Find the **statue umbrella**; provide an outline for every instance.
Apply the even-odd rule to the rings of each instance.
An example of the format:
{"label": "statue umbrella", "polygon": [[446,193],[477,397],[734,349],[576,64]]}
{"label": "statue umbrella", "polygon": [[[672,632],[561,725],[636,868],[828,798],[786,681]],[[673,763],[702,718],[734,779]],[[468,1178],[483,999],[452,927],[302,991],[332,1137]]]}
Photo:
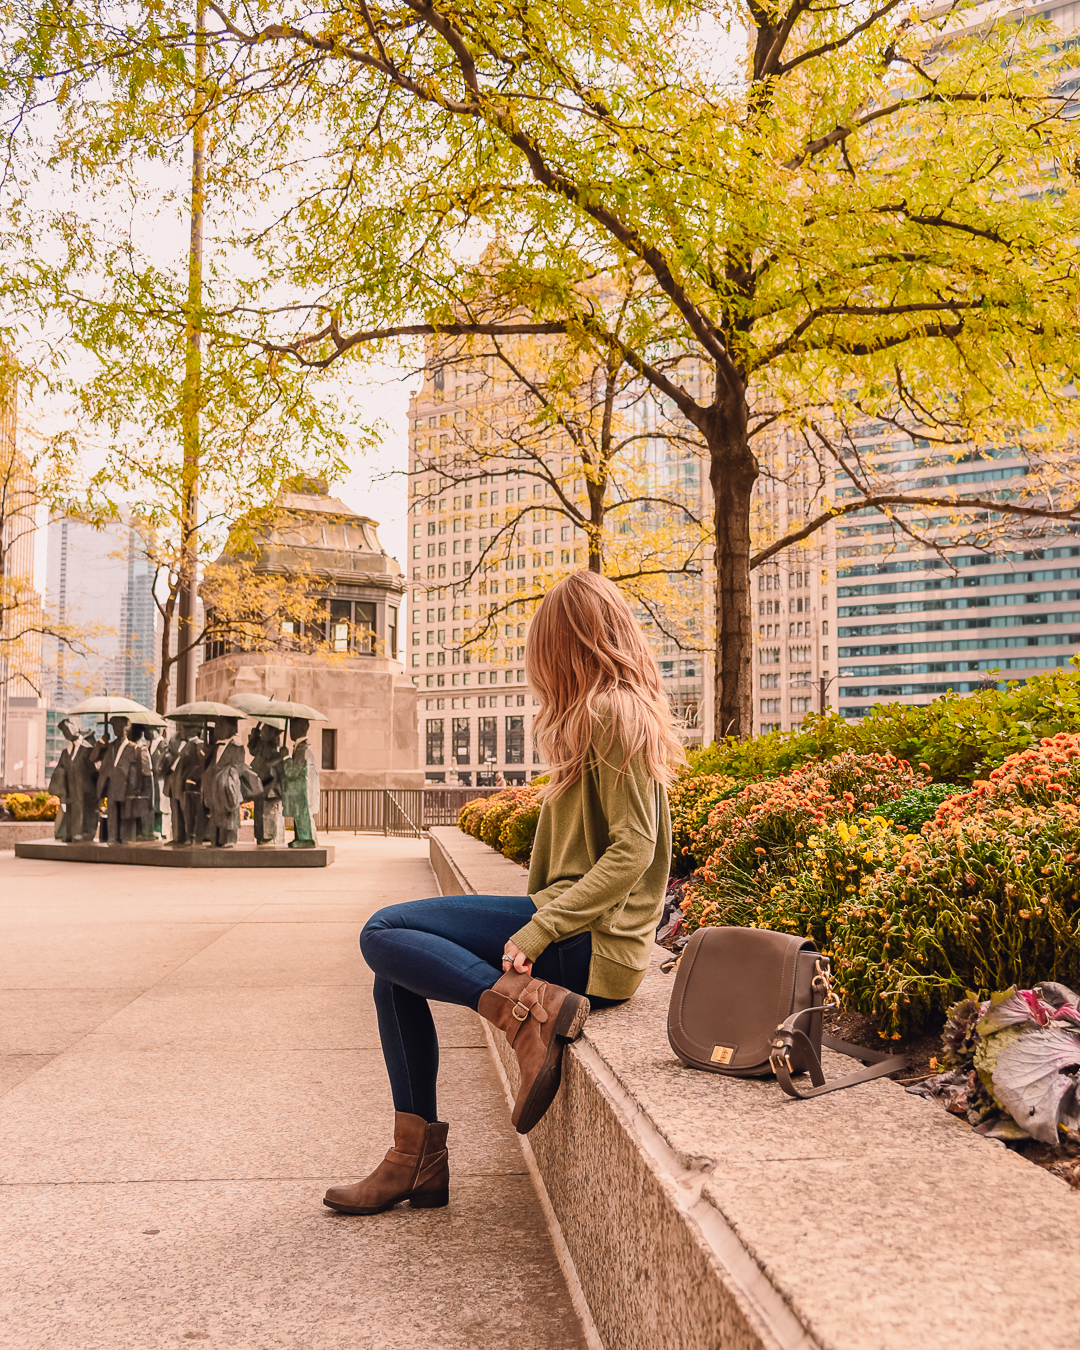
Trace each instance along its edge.
{"label": "statue umbrella", "polygon": [[143,711],[130,713],[130,719],[133,724],[158,728],[165,727],[166,723],[166,718],[155,712],[151,711]]}
{"label": "statue umbrella", "polygon": [[181,719],[208,720],[215,720],[223,718],[236,718],[243,715],[236,707],[227,704],[211,701],[195,701],[181,705],[165,716],[170,720]]}
{"label": "statue umbrella", "polygon": [[263,720],[271,717],[289,719],[302,719],[310,721],[328,721],[327,716],[307,705],[290,701],[279,701],[263,695],[242,692],[230,696],[230,702],[238,709],[250,716]]}
{"label": "statue umbrella", "polygon": [[106,723],[111,716],[126,716],[133,721],[137,720],[137,715],[156,717],[157,715],[143,705],[124,696],[108,695],[87,697],[70,710],[66,716],[99,715]]}

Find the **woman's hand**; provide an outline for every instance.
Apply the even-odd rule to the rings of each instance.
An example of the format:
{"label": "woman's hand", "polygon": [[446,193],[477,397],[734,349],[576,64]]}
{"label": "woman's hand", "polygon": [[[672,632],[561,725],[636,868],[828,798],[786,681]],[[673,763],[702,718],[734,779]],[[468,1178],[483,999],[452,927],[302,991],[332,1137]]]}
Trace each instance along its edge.
{"label": "woman's hand", "polygon": [[531,975],[533,963],[512,941],[507,941],[504,948],[503,972],[507,974],[512,969],[524,974]]}

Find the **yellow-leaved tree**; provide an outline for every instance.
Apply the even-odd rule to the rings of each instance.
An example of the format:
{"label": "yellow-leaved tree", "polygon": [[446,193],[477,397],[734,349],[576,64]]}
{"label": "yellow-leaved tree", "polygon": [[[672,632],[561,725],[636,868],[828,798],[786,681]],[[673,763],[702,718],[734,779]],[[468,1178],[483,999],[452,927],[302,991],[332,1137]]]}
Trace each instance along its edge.
{"label": "yellow-leaved tree", "polygon": [[[652,385],[700,435],[709,454],[716,570],[716,731],[750,730],[750,524],[757,435],[785,427],[845,452],[842,429],[861,417],[889,420],[905,435],[948,446],[1038,436],[1047,450],[1048,471],[1019,497],[948,490],[915,494],[955,509],[1076,520],[1075,438],[1080,134],[1069,95],[1057,91],[1071,52],[1021,12],[959,4],[920,14],[899,0],[847,0],[821,7],[804,0],[630,0],[617,6],[458,0],[329,1],[314,12],[294,0],[213,3],[209,49],[214,105],[235,118],[237,162],[258,163],[279,194],[276,218],[243,239],[260,264],[244,301],[214,321],[307,368],[424,335],[568,335],[609,354]],[[69,107],[85,71],[128,92],[149,64],[174,62],[193,47],[187,14],[166,2],[114,11],[93,3],[15,2],[7,90],[25,105],[62,90]],[[634,279],[634,303],[613,310],[595,279],[614,274]],[[506,247],[495,272],[481,263],[476,241],[499,233]],[[505,317],[470,312],[472,298],[495,287]],[[869,504],[857,495],[829,507],[851,513]],[[296,127],[302,126],[308,153],[297,157]]]}

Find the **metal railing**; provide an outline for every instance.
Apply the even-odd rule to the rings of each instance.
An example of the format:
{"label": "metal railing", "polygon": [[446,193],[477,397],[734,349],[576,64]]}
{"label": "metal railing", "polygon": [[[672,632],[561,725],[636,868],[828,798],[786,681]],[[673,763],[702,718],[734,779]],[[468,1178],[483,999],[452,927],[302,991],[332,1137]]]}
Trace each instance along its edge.
{"label": "metal railing", "polygon": [[435,787],[416,789],[323,789],[320,794],[320,812],[318,823],[320,830],[359,833],[378,833],[395,837],[421,837],[432,825],[454,825],[462,806],[469,801],[494,795],[500,788]]}

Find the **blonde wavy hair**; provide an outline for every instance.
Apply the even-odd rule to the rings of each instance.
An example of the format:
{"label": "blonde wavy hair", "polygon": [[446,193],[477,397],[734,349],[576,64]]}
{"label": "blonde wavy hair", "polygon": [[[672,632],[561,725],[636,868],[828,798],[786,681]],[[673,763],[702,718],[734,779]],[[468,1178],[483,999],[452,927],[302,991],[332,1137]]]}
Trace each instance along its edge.
{"label": "blonde wavy hair", "polygon": [[525,654],[527,678],[542,706],[534,722],[534,734],[551,776],[543,795],[554,799],[579,779],[599,721],[609,726],[609,749],[619,740],[625,753],[619,770],[624,773],[632,756],[642,752],[650,777],[668,787],[678,767],[686,762],[655,657],[627,602],[612,581],[590,571],[579,571],[564,578],[544,597],[529,626]]}

